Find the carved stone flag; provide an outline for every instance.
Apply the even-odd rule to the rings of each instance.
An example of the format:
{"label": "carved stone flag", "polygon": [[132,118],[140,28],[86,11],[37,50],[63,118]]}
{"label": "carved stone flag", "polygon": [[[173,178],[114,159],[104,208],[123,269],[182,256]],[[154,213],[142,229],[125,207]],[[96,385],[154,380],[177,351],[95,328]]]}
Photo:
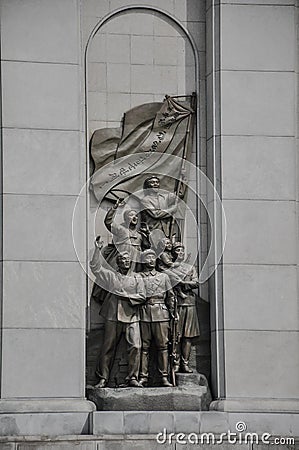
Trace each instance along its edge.
{"label": "carved stone flag", "polygon": [[[129,194],[136,192],[142,185],[145,178],[157,171],[164,174],[161,185],[166,189],[173,192],[181,173],[181,161],[176,157],[165,168],[165,159],[160,161],[156,156],[153,164],[150,157],[154,153],[160,155],[166,154],[178,156],[184,159],[189,159],[191,144],[191,139],[186,139],[187,135],[192,128],[190,124],[193,111],[187,102],[179,102],[166,95],[164,102],[143,104],[125,112],[121,128],[108,128],[96,130],[91,138],[90,147],[91,154],[94,164],[94,172],[91,179],[91,188],[98,200],[102,199],[104,191],[109,185],[109,193],[104,197],[114,200],[119,197],[124,197]],[[121,158],[131,156],[127,160]]]}

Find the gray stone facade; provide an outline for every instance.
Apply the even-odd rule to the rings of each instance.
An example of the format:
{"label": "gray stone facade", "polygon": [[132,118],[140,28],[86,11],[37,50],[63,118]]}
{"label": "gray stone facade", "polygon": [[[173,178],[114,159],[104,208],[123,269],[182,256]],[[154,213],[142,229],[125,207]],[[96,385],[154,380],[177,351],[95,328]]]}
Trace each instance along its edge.
{"label": "gray stone facade", "polygon": [[[249,432],[267,432],[274,436],[299,436],[298,423],[299,412],[298,217],[298,46],[299,2],[295,0],[140,0],[139,5],[161,10],[181,23],[190,33],[198,48],[199,86],[194,76],[194,60],[188,46],[176,29],[152,11],[133,11],[109,21],[90,43],[86,72],[84,64],[86,44],[95,26],[108,14],[136,3],[132,0],[1,0],[1,208],[1,305],[0,450],[71,449],[75,446],[83,450],[131,448],[164,448],[156,442],[155,434],[165,427],[171,432],[225,432],[239,421],[244,421]],[[88,140],[93,130],[102,126],[118,126],[124,111],[143,102],[160,101],[166,93],[176,95],[194,88],[200,99],[198,147],[193,150],[193,161],[213,182],[223,201],[227,224],[226,246],[221,263],[212,278],[201,287],[202,338],[193,356],[193,365],[209,376],[214,402],[208,412],[94,412],[95,406],[85,398],[86,376],[86,331],[102,332],[96,306],[89,304],[91,281],[86,282],[85,272],[92,243],[88,232],[95,206],[81,191],[88,174]],[[201,237],[199,265],[206,259],[211,238],[220,236],[225,226],[210,231],[207,212],[194,202],[189,208],[198,214]],[[197,230],[188,229],[188,246],[197,248]],[[79,226],[72,231],[73,211],[78,198]],[[238,443],[234,448],[259,450],[267,446]],[[167,448],[180,449],[190,446],[172,442]],[[276,447],[296,449],[299,443]],[[230,442],[214,448],[231,448]],[[196,188],[196,179],[191,179],[190,184]]]}

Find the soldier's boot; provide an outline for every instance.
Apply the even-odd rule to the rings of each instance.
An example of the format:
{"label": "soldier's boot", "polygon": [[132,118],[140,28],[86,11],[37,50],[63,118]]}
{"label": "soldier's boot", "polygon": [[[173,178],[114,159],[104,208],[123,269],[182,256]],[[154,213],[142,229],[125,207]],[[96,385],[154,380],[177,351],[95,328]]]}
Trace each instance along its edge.
{"label": "soldier's boot", "polygon": [[191,350],[191,340],[189,339],[184,339],[182,340],[181,349],[181,372],[184,373],[193,373],[193,371],[189,366],[189,361]]}
{"label": "soldier's boot", "polygon": [[170,387],[174,386],[168,381],[168,351],[167,349],[165,350],[158,350],[157,355],[157,362],[159,374],[161,375],[161,386],[166,387]]}
{"label": "soldier's boot", "polygon": [[103,378],[101,378],[99,382],[93,387],[98,388],[103,388],[107,386],[107,380]]}
{"label": "soldier's boot", "polygon": [[141,386],[142,387],[146,387],[148,383],[148,375],[149,355],[149,351],[144,349],[141,352],[140,370],[140,374],[139,383]]}

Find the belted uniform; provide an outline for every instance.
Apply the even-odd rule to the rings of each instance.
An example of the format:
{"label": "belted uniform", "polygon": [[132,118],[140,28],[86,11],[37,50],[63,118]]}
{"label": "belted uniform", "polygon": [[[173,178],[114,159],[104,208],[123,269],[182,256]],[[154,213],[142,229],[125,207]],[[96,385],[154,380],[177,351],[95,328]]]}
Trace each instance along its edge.
{"label": "belted uniform", "polygon": [[96,268],[91,265],[91,269],[96,277],[97,282],[108,291],[100,311],[100,315],[105,318],[105,329],[103,345],[96,371],[97,376],[108,381],[110,372],[113,364],[116,348],[120,340],[122,334],[124,334],[128,350],[128,373],[127,380],[138,379],[140,363],[140,351],[141,347],[140,330],[140,315],[138,305],[145,301],[145,291],[143,281],[139,274],[134,274],[126,275],[116,272],[108,270],[102,267]]}
{"label": "belted uniform", "polygon": [[170,317],[169,310],[173,309],[174,300],[174,296],[168,275],[164,273],[160,273],[155,270],[150,271],[141,273],[144,283],[146,295],[146,303],[141,306],[140,311],[140,319],[142,346],[141,357],[140,379],[148,380],[149,349],[152,341],[154,341],[157,349],[157,366],[160,377],[167,377],[168,373],[168,358],[169,326]]}

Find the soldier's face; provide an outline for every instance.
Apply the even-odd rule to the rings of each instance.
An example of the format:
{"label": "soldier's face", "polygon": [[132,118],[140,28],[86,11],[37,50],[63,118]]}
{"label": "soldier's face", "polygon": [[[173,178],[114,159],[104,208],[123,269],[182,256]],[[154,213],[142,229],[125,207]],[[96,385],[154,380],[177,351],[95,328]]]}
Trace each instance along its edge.
{"label": "soldier's face", "polygon": [[149,254],[144,257],[144,263],[146,267],[151,268],[155,268],[156,262],[156,258],[154,254]]}
{"label": "soldier's face", "polygon": [[172,250],[172,244],[170,240],[168,239],[166,239],[164,240],[165,250],[170,251]]}
{"label": "soldier's face", "polygon": [[160,186],[160,182],[158,178],[153,178],[149,180],[148,179],[147,186],[148,188],[156,192],[157,191],[158,191]]}
{"label": "soldier's face", "polygon": [[129,254],[123,254],[125,255],[121,255],[118,259],[118,265],[120,269],[129,269],[131,264],[131,260]]}
{"label": "soldier's face", "polygon": [[132,210],[127,213],[125,217],[126,221],[128,224],[137,225],[138,221],[138,216],[136,211]]}
{"label": "soldier's face", "polygon": [[183,247],[178,247],[180,248],[176,248],[175,251],[176,259],[177,261],[181,261],[185,259],[185,251]]}

